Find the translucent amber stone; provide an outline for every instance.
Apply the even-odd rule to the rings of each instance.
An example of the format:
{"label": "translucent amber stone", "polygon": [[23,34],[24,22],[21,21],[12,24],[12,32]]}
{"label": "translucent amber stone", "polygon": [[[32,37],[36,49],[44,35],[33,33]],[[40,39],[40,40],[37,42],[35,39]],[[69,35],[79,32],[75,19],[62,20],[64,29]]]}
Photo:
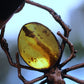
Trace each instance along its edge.
{"label": "translucent amber stone", "polygon": [[48,28],[41,24],[40,23],[32,22],[33,23],[29,23],[23,26],[19,34],[18,41],[18,46],[19,52],[21,56],[27,64],[33,68],[37,69],[42,70],[48,69],[54,65],[55,65],[60,55],[60,48],[57,40],[53,34]]}

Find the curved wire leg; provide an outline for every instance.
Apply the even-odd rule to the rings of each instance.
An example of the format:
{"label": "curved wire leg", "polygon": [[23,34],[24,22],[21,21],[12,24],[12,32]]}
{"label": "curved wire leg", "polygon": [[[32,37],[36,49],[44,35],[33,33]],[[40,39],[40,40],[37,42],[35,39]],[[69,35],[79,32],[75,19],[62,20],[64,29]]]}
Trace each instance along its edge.
{"label": "curved wire leg", "polygon": [[69,75],[64,75],[64,77],[72,80],[78,83],[79,84],[84,84],[84,80],[81,80]]}
{"label": "curved wire leg", "polygon": [[[57,22],[58,22],[63,29],[64,31],[64,35],[67,39],[69,35],[69,32],[72,30],[68,28],[70,27],[64,23],[59,15],[52,9],[46,6],[40,4],[32,1],[30,0],[25,0],[26,3],[36,6],[45,10],[49,12],[55,20]],[[61,59],[65,46],[66,42],[63,38],[61,45],[61,53],[60,57],[58,61],[58,64],[60,64]]]}
{"label": "curved wire leg", "polygon": [[69,46],[71,53],[70,57],[62,63],[61,62],[60,67],[62,67],[75,57],[76,50],[74,50],[73,44],[65,37],[59,32],[57,34],[63,39],[64,39]]}
{"label": "curved wire leg", "polygon": [[[69,68],[63,70],[61,71],[65,73],[63,74],[62,74],[64,78],[67,78],[72,80],[78,83],[83,84],[84,84],[84,80],[80,80],[72,76],[66,74],[67,72],[78,68],[84,67],[84,63],[76,65],[75,65]],[[74,50],[73,44],[69,41],[68,40],[67,38],[63,36],[59,31],[58,34],[62,39],[64,39],[69,46],[71,53],[70,57],[62,63],[60,65],[61,68],[71,60],[75,57],[75,53],[78,51]]]}
{"label": "curved wire leg", "polygon": [[16,59],[18,72],[18,76],[24,83],[25,84],[30,84],[29,81],[25,80],[25,79],[21,74],[21,69],[19,59],[18,52],[16,55]]}

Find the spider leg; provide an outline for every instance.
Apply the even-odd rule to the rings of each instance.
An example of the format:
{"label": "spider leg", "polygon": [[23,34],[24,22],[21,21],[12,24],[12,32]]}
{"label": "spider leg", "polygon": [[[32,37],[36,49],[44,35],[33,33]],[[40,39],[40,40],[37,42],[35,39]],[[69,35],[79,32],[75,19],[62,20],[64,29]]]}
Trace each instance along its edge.
{"label": "spider leg", "polygon": [[73,44],[65,37],[59,32],[57,33],[63,40],[67,41],[66,42],[69,46],[71,53],[70,57],[62,63],[61,62],[60,67],[62,67],[66,64],[72,59],[75,57],[76,50],[74,50]]}
{"label": "spider leg", "polygon": [[64,75],[64,78],[67,78],[72,80],[78,83],[79,84],[84,84],[84,80],[81,80],[69,75]]}
{"label": "spider leg", "polygon": [[[1,42],[1,46],[4,51],[6,54],[9,62],[11,66],[18,68],[17,67],[17,63],[14,63],[11,57],[9,50],[7,41],[4,39],[2,39]],[[20,64],[20,67],[31,70],[37,70],[30,67],[26,66]]]}
{"label": "spider leg", "polygon": [[1,48],[3,49],[7,56],[8,60],[11,65],[15,67],[16,66],[15,63],[13,63],[11,56],[9,52],[8,44],[5,39],[2,39],[1,42]]}
{"label": "spider leg", "polygon": [[[8,44],[6,40],[7,39],[4,39],[5,26],[4,26],[1,31],[0,40],[1,47],[4,51],[7,56],[9,62],[11,66],[17,67],[17,64],[13,62],[9,51]],[[20,65],[20,67],[22,67],[26,69],[30,69],[31,71],[31,68],[27,66]],[[32,70],[34,70],[33,68]]]}
{"label": "spider leg", "polygon": [[80,63],[82,64],[77,64],[68,68],[67,68],[62,71],[67,72],[80,68],[83,68],[84,67],[84,63]]}
{"label": "spider leg", "polygon": [[[69,32],[72,30],[68,28],[70,27],[68,26],[64,23],[59,15],[52,9],[48,7],[35,2],[29,0],[25,0],[26,3],[36,6],[45,10],[49,12],[55,20],[57,22],[61,25],[64,31],[64,36],[68,38],[69,34]],[[65,45],[66,43],[64,39],[63,38],[61,45],[61,53],[60,57],[58,61],[58,65],[60,63],[63,51],[64,51]]]}
{"label": "spider leg", "polygon": [[18,72],[18,77],[22,80],[24,84],[28,84],[30,83],[26,80],[25,79],[21,74],[21,69],[19,59],[18,52],[16,55],[16,59]]}
{"label": "spider leg", "polygon": [[[45,78],[46,76],[47,75],[43,75],[30,81],[31,84],[32,84]],[[43,83],[42,82],[42,84],[43,84]]]}
{"label": "spider leg", "polygon": [[83,84],[84,84],[84,80],[81,80],[74,77],[66,74],[67,72],[80,68],[84,67],[84,63],[80,63],[82,64],[78,64],[70,67],[63,70],[62,69],[62,74],[63,78],[67,78],[72,80],[78,83]]}
{"label": "spider leg", "polygon": [[60,24],[65,32],[64,36],[65,34],[65,37],[68,37],[69,35],[69,31],[70,33],[71,29],[69,29],[69,27],[64,23],[59,15],[52,9],[46,6],[40,4],[33,1],[27,0],[25,0],[26,3],[36,6],[45,10],[49,12],[56,21],[57,22]]}
{"label": "spider leg", "polygon": [[19,63],[18,54],[16,54],[16,56],[17,60],[16,58],[17,63],[15,63],[13,62],[9,51],[8,44],[5,39],[2,38],[1,42],[1,46],[2,48],[6,54],[8,58],[8,60],[11,66],[16,67],[18,70],[18,75],[20,79],[25,83],[23,84],[33,84],[31,83],[42,79],[45,77],[44,75],[38,78],[31,81],[26,81],[22,75],[21,74],[21,68],[23,68],[31,70],[36,70],[34,69],[33,69],[30,67],[22,65]]}
{"label": "spider leg", "polygon": [[0,42],[2,50],[3,49],[7,56],[10,64],[13,66],[15,65],[13,62],[9,52],[8,44],[4,38],[5,26],[1,29]]}
{"label": "spider leg", "polygon": [[[0,40],[1,46],[2,50],[3,49],[7,56],[9,62],[11,66],[18,68],[18,75],[21,80],[26,84],[33,84],[25,80],[23,76],[21,74],[21,68],[30,69],[31,70],[35,70],[30,67],[19,64],[18,55],[19,54],[16,54],[17,62],[18,63],[14,63],[12,60],[9,50],[7,41],[3,38],[4,36],[5,27],[4,27],[1,32]],[[41,79],[42,79],[43,75],[42,77],[35,80],[33,80],[33,81],[37,81]],[[32,82],[32,81],[31,81],[31,82]]]}
{"label": "spider leg", "polygon": [[[84,84],[84,80],[81,80],[74,77],[66,74],[68,71],[74,70],[78,68],[84,67],[84,63],[76,65],[75,65],[66,69],[62,70],[62,74],[63,78],[67,78],[72,80],[78,83],[83,84]],[[60,69],[62,67],[75,57],[75,53],[78,51],[74,50],[73,44],[65,37],[59,32],[57,34],[63,39],[64,39],[69,46],[71,53],[70,57],[62,63],[60,65]]]}

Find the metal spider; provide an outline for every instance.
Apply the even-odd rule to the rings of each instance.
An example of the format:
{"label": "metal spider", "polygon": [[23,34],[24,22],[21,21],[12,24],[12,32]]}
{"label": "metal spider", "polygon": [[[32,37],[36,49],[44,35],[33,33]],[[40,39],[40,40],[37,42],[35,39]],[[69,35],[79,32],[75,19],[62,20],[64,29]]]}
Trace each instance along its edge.
{"label": "metal spider", "polygon": [[[48,7],[42,5],[29,0],[18,0],[18,3],[17,1],[14,3],[18,5],[16,6],[15,4],[12,8],[13,10],[9,12],[11,13],[4,15],[3,16],[4,11],[1,15],[0,13],[0,30],[1,28],[0,43],[2,48],[6,54],[8,58],[8,60],[11,66],[12,65],[14,67],[16,67],[18,71],[18,77],[22,80],[24,84],[32,84],[38,81],[44,79],[42,78],[47,78],[41,82],[39,83],[42,84],[46,84],[44,83],[51,84],[65,84],[65,81],[62,79],[66,78],[70,79],[78,83],[83,84],[84,84],[84,80],[80,80],[67,74],[67,72],[68,72],[75,69],[79,68],[84,67],[84,63],[76,65],[73,66],[62,70],[62,67],[65,65],[71,60],[75,57],[75,53],[78,51],[74,50],[73,44],[68,40],[69,33],[71,30],[62,20],[60,16],[52,9]],[[32,70],[36,70],[37,69],[30,68],[32,67],[25,66],[20,64],[19,60],[19,56],[17,52],[16,55],[16,63],[13,62],[11,57],[10,54],[8,46],[8,44],[4,38],[5,26],[7,22],[11,17],[13,14],[20,11],[24,5],[25,2],[29,4],[34,5],[43,9],[44,9],[50,13],[56,21],[60,24],[64,31],[64,35],[63,36],[60,32],[56,33],[62,38],[62,42],[60,46],[61,46],[61,52],[60,57],[56,63],[53,67],[45,71],[42,71],[38,70],[39,71],[44,73],[44,75],[30,81],[28,81],[22,76],[21,72],[21,68]],[[62,56],[65,46],[66,42],[67,43],[70,49],[71,53],[69,58],[62,63],[60,63]],[[10,0],[10,4],[12,4],[11,0]],[[3,3],[5,2],[2,0],[2,4]],[[8,11],[8,10],[9,9],[5,10]]]}

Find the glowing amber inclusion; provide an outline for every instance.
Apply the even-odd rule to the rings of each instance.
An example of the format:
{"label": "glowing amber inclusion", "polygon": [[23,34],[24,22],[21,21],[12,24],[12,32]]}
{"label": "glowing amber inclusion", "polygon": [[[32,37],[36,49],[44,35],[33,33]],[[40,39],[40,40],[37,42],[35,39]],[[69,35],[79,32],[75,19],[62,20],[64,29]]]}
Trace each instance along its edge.
{"label": "glowing amber inclusion", "polygon": [[41,70],[47,69],[53,66],[57,61],[60,55],[60,50],[58,42],[56,38],[53,34],[48,28],[41,24],[40,23],[32,22],[33,23],[29,23],[23,26],[19,34],[18,41],[18,46],[19,52],[21,56],[27,64],[33,68]]}

